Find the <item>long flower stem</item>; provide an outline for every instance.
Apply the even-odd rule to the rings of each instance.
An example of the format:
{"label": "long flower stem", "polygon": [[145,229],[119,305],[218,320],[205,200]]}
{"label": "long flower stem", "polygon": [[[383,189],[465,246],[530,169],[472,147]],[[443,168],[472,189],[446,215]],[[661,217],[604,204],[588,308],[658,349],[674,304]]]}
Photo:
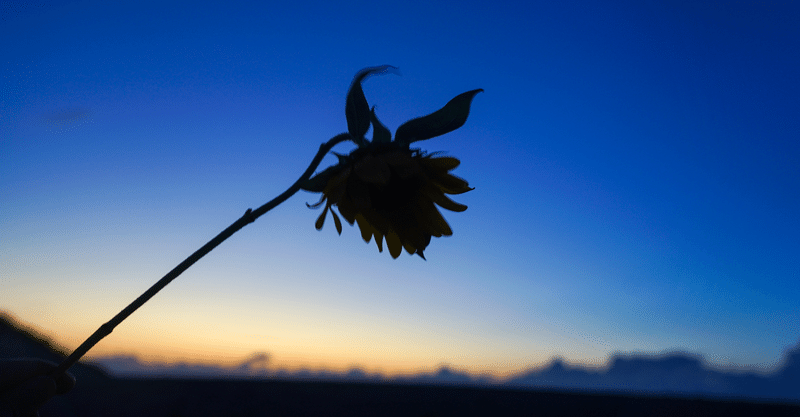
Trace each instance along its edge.
{"label": "long flower stem", "polygon": [[52,374],[56,375],[65,372],[97,343],[112,332],[114,328],[182,273],[228,238],[248,224],[254,222],[257,218],[279,205],[301,189],[301,185],[310,178],[326,154],[336,145],[347,140],[352,140],[352,136],[346,132],[338,135],[321,145],[318,152],[307,169],[295,183],[280,195],[255,210],[247,209],[244,215],[191,255],[173,269],[109,321],[101,326],[68,357],[62,361]]}

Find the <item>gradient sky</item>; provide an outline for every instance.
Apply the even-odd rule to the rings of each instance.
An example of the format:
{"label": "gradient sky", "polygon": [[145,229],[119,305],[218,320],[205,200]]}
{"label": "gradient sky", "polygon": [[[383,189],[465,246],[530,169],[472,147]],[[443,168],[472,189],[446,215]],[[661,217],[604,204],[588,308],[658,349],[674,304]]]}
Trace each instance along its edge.
{"label": "gradient sky", "polygon": [[455,235],[431,241],[424,260],[404,253],[397,261],[364,242],[352,226],[338,236],[330,219],[321,233],[313,227],[319,212],[305,207],[319,195],[302,192],[238,233],[168,286],[91,351],[89,355],[134,354],[149,360],[234,363],[257,351],[271,352],[276,366],[344,369],[353,366],[390,373],[430,369],[444,363],[461,370],[505,376],[560,356],[573,362],[602,366],[611,353],[683,350],[701,354],[714,365],[772,368],[800,339],[800,25],[798,2],[598,1],[594,2],[330,2],[268,2],[236,6],[197,2],[3,2],[0,26],[0,280],[0,307],[72,349],[173,267],[244,213],[283,192],[305,169],[321,143],[346,130],[344,98],[354,73],[365,66],[396,64],[403,74],[370,77],[363,85],[368,100],[392,132],[404,121],[435,111],[459,93],[482,87],[465,127],[419,145],[429,151],[445,151],[463,162],[454,172],[476,189],[453,199],[470,207],[465,213],[443,212]]}

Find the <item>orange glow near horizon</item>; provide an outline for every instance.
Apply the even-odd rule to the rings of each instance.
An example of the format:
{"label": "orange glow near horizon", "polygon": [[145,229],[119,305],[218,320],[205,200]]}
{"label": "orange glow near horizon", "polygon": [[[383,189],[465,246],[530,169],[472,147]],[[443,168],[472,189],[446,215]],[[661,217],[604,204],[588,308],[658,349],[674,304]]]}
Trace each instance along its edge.
{"label": "orange glow near horizon", "polygon": [[[370,373],[378,373],[388,377],[426,372],[434,372],[445,365],[451,369],[476,375],[489,375],[496,378],[504,378],[532,367],[544,364],[549,359],[544,357],[538,362],[515,362],[499,359],[490,364],[470,361],[466,355],[441,355],[451,357],[456,360],[444,360],[432,356],[426,346],[418,347],[398,343],[391,347],[369,350],[367,345],[355,342],[351,345],[321,336],[318,347],[314,347],[307,334],[303,335],[275,337],[278,342],[271,346],[258,345],[247,342],[247,338],[233,339],[211,333],[202,334],[191,330],[182,335],[166,333],[157,328],[149,329],[139,326],[135,320],[127,330],[113,332],[89,351],[83,360],[90,363],[99,358],[113,356],[132,356],[145,363],[170,365],[180,363],[219,366],[225,368],[234,368],[256,354],[265,353],[270,356],[269,369],[293,372],[301,370],[341,372],[357,369]],[[0,310],[0,314],[10,318],[18,326],[36,336],[50,341],[54,347],[68,354],[92,333],[76,330],[55,334],[46,326],[35,325],[8,312]],[[226,331],[226,334],[242,337],[236,332]]]}

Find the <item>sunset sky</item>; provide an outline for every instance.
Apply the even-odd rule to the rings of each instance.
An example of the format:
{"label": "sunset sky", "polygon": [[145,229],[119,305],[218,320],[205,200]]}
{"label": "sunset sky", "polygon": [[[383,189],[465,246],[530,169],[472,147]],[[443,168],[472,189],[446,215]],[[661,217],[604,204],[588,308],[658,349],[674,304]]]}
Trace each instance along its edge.
{"label": "sunset sky", "polygon": [[391,63],[402,72],[368,78],[363,91],[383,123],[393,131],[404,121],[433,112],[459,93],[480,88],[467,123],[454,132],[419,144],[426,151],[444,151],[463,162],[454,172],[476,189],[453,199],[470,207],[464,213],[443,212],[455,234],[431,241],[425,260],[403,253],[397,260],[362,240],[357,228],[347,226],[339,237],[330,219],[321,232],[313,227],[319,212],[305,207],[320,197],[303,191],[231,238],[172,283],[90,351],[90,357],[127,353],[149,360],[232,364],[255,352],[270,352],[276,367],[346,369],[354,366],[390,374],[432,369],[443,363],[468,372],[506,375],[561,357],[576,363],[602,365],[615,352],[655,353],[678,350],[701,354],[713,365],[772,369],[800,337],[800,2],[605,1],[435,2],[411,0],[390,2],[306,1],[249,3],[142,1],[2,2],[0,31],[0,308],[72,349],[187,256],[243,214],[281,193],[305,170],[321,143],[346,130],[345,93],[360,68]]}

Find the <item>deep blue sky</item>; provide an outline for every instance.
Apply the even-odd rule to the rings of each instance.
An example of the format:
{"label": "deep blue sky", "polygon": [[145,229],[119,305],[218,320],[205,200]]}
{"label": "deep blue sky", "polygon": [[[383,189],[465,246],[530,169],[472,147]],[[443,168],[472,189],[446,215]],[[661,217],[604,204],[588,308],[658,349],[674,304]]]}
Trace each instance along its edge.
{"label": "deep blue sky", "polygon": [[364,67],[392,63],[403,73],[370,78],[363,84],[368,101],[391,131],[406,120],[432,112],[461,92],[483,87],[464,128],[420,144],[427,151],[445,151],[463,162],[454,172],[476,189],[453,199],[470,207],[465,213],[444,212],[455,235],[431,242],[424,260],[404,254],[397,260],[364,243],[354,227],[337,236],[330,222],[321,233],[313,229],[318,212],[304,207],[319,195],[299,194],[239,233],[183,275],[98,345],[91,354],[132,353],[151,358],[235,363],[254,351],[270,351],[279,365],[342,368],[355,365],[393,373],[445,364],[474,372],[507,373],[560,356],[572,361],[601,365],[612,352],[682,350],[703,354],[713,364],[770,368],[800,339],[800,221],[800,82],[800,7],[793,2],[478,2],[267,2],[263,4],[219,5],[200,2],[3,3],[0,39],[0,242],[1,306],[72,348],[185,257],[243,214],[285,190],[303,171],[321,143],[346,129],[343,100],[354,73]]}

